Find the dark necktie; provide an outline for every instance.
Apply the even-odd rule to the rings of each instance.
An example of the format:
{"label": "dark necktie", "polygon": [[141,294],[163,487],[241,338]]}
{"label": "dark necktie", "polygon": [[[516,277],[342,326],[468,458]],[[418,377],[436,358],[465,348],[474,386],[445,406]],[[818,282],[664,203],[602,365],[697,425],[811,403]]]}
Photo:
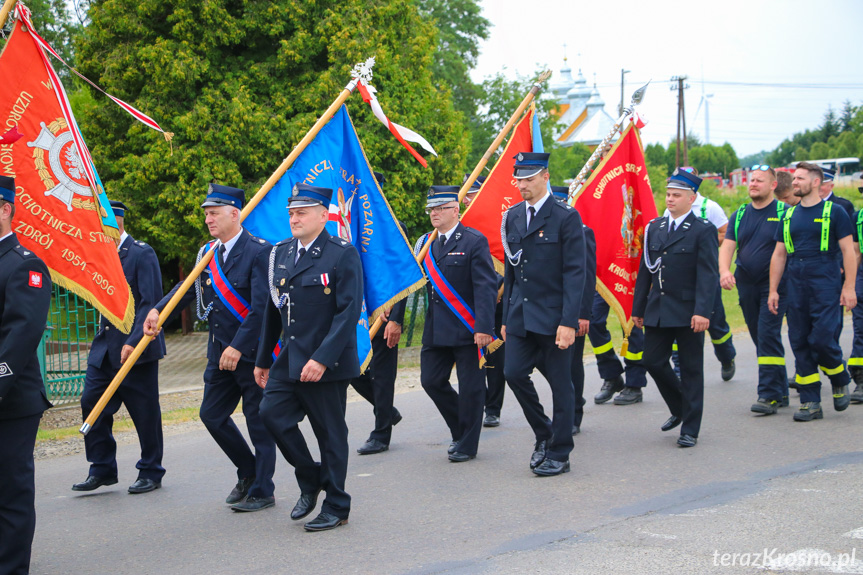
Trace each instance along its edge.
{"label": "dark necktie", "polygon": [[527,227],[529,228],[530,225],[532,221],[535,216],[536,212],[535,208],[531,205],[528,209]]}
{"label": "dark necktie", "polygon": [[226,249],[225,245],[221,245],[218,252],[219,262],[220,267],[224,266],[225,262],[225,255]]}
{"label": "dark necktie", "polygon": [[669,235],[673,234],[675,232],[676,228],[676,221],[674,220],[672,220],[670,228]]}
{"label": "dark necktie", "polygon": [[295,265],[296,265],[306,252],[306,249],[302,246],[298,251],[297,257],[295,261]]}

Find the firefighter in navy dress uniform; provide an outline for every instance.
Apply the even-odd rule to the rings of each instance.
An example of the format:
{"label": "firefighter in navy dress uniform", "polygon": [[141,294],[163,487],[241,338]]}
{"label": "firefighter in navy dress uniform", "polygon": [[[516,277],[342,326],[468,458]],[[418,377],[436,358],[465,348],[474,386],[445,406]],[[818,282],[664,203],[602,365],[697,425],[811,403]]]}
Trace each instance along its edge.
{"label": "firefighter in navy dress uniform", "polygon": [[[166,351],[164,337],[160,334],[143,352],[84,439],[86,457],[90,464],[89,474],[85,481],[72,485],[73,491],[90,491],[104,485],[115,485],[118,480],[116,456],[117,447],[112,432],[113,416],[124,404],[136,428],[141,449],[141,457],[137,464],[138,478],[128,489],[129,493],[137,494],[150,492],[160,487],[165,470],[162,464],[163,440],[158,381],[158,366]],[[118,245],[118,252],[125,278],[131,290],[135,305],[135,322],[129,334],[124,334],[102,317],[100,328],[91,345],[81,402],[82,416],[86,419],[142,337],[146,314],[162,296],[162,277],[155,251],[148,244],[136,240],[125,231],[124,222],[128,209],[122,202],[110,201],[121,235]]]}
{"label": "firefighter in navy dress uniform", "polygon": [[[579,325],[586,272],[585,239],[582,221],[576,210],[554,199],[548,189],[548,162],[550,153],[519,153],[515,158],[514,177],[523,200],[505,212],[501,233],[506,256],[504,302],[504,324],[502,332],[507,344],[505,375],[534,433],[536,441],[529,465],[533,472],[541,476],[554,476],[570,471],[569,455],[573,447],[572,431],[575,399],[571,373],[572,351]],[[553,421],[546,416],[530,376],[533,367],[538,367],[551,387],[553,400]]]}
{"label": "firefighter in navy dress uniform", "polygon": [[0,439],[0,551],[0,574],[23,575],[29,572],[31,548],[35,527],[34,447],[40,420],[44,411],[51,407],[45,392],[37,352],[46,324],[52,289],[48,269],[38,256],[22,247],[12,229],[12,222],[15,212],[15,185],[13,177],[0,176]]}
{"label": "firefighter in navy dress uniform", "polygon": [[[172,313],[173,317],[195,300],[198,318],[209,322],[209,331],[207,355],[208,362],[203,376],[205,384],[200,416],[208,431],[236,468],[237,482],[225,501],[236,512],[254,512],[271,507],[275,504],[273,476],[276,456],[275,443],[263,424],[259,411],[262,394],[254,379],[254,360],[257,354],[262,316],[268,295],[266,287],[267,261],[270,246],[267,242],[252,235],[240,225],[240,211],[245,201],[245,192],[241,189],[211,183],[202,206],[209,232],[218,241],[203,245],[198,254],[199,262],[205,250],[216,249],[216,253],[197,281],[194,291],[190,290],[184,295]],[[145,326],[145,333],[151,333],[158,321],[160,312],[179,288],[179,284],[151,310]],[[231,416],[241,399],[244,417],[254,449],[254,454]]]}
{"label": "firefighter in navy dress uniform", "polygon": [[[290,516],[295,520],[305,517],[315,509],[319,492],[326,491],[326,497],[318,516],[303,526],[308,531],[330,530],[348,522],[352,497],[345,491],[348,457],[348,429],[345,421],[346,393],[350,380],[361,374],[357,348],[357,327],[363,303],[363,272],[358,252],[350,242],[331,236],[326,229],[332,190],[299,183],[294,186],[288,205],[292,238],[279,243],[271,250],[268,271],[270,295],[265,311],[255,372],[257,384],[265,389],[260,413],[286,460],[294,467],[301,494]],[[321,462],[314,461],[298,425],[307,416],[318,442]],[[283,333],[283,345],[274,362],[272,350]]]}
{"label": "firefighter in navy dress uniform", "polygon": [[[660,429],[668,431],[682,424],[677,444],[683,448],[696,445],[702,419],[704,383],[703,365],[704,333],[709,327],[718,283],[718,237],[716,228],[707,220],[697,217],[692,207],[701,178],[681,170],[675,170],[667,184],[666,204],[670,215],[657,218],[650,222],[645,232],[645,249],[635,285],[632,318],[637,327],[645,326],[644,363],[672,414]],[[679,350],[681,377],[677,377],[669,361],[675,340]]]}

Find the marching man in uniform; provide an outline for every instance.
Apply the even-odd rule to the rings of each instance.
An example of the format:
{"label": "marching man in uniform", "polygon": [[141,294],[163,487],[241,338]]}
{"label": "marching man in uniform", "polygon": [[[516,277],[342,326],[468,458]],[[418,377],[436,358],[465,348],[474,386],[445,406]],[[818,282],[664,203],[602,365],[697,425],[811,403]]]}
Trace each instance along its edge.
{"label": "marching man in uniform", "polygon": [[[464,462],[476,457],[483,420],[483,412],[486,396],[485,373],[479,364],[478,348],[487,348],[494,339],[494,312],[497,293],[497,280],[486,236],[459,223],[458,186],[432,186],[429,191],[426,210],[430,215],[431,224],[438,232],[437,238],[429,248],[423,265],[429,278],[429,303],[426,313],[421,354],[421,384],[443,417],[451,433],[452,442],[448,450],[448,459],[453,462]],[[454,363],[460,390],[455,391],[449,381]],[[416,245],[420,249],[428,235]]]}
{"label": "marching man in uniform", "polygon": [[[696,445],[702,419],[704,382],[703,366],[704,332],[708,329],[719,279],[718,268],[718,237],[716,229],[710,222],[695,215],[692,208],[701,179],[685,171],[675,170],[667,184],[666,203],[669,215],[653,219],[645,230],[645,248],[634,290],[632,320],[637,327],[645,327],[644,363],[672,414],[661,427],[662,431],[668,431],[682,424],[678,445],[682,447],[692,447]],[[669,362],[675,340],[679,348],[681,377],[677,377]]]}
{"label": "marching man in uniform", "polygon": [[34,448],[40,420],[44,411],[51,407],[45,392],[37,351],[45,328],[50,305],[52,288],[48,268],[36,255],[22,247],[12,229],[12,222],[15,212],[15,185],[13,177],[0,176],[0,439],[0,535],[0,573],[22,575],[29,572],[31,549],[35,528]]}
{"label": "marching man in uniform", "polygon": [[[572,430],[575,419],[575,396],[571,373],[572,351],[579,325],[586,272],[585,239],[582,221],[576,210],[554,199],[548,189],[548,153],[519,153],[515,158],[514,177],[523,200],[505,212],[501,233],[507,259],[505,273],[503,336],[507,344],[505,375],[535,435],[536,442],[530,461],[530,469],[539,476],[555,476],[570,471],[569,455],[573,448]],[[553,421],[546,416],[530,376],[533,367],[538,367],[551,387],[553,402]]]}
{"label": "marching man in uniform", "polygon": [[[331,236],[325,228],[328,220],[332,189],[297,183],[288,204],[292,237],[274,246],[269,259],[269,298],[265,310],[255,374],[258,385],[265,389],[260,414],[287,461],[294,467],[301,495],[291,513],[293,520],[304,518],[315,509],[319,493],[324,489],[326,496],[320,514],[303,527],[308,531],[330,530],[347,523],[350,511],[351,496],[345,491],[348,457],[348,430],[345,418],[347,387],[351,379],[361,375],[357,348],[357,327],[363,303],[363,273],[359,253],[350,242]],[[319,445],[321,463],[314,461],[298,425],[306,416],[309,420]],[[274,361],[273,350],[283,333],[283,345]]]}

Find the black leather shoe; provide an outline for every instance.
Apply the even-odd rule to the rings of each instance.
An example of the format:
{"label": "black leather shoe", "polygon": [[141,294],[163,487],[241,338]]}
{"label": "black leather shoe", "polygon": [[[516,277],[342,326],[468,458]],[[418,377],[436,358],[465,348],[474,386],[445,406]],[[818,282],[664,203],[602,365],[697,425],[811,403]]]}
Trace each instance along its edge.
{"label": "black leather shoe", "polygon": [[100,477],[89,475],[85,481],[72,485],[72,491],[91,491],[103,486],[115,485],[119,479],[115,476],[110,476]]}
{"label": "black leather shoe", "polygon": [[447,450],[448,455],[452,454],[457,451],[456,450],[458,445],[458,440],[453,440],[450,444]]}
{"label": "black leather shoe", "polygon": [[456,451],[448,455],[449,460],[452,462],[465,462],[475,458],[475,455],[470,455],[457,451]]}
{"label": "black leather shoe", "polygon": [[226,499],[226,504],[233,505],[244,500],[248,494],[248,490],[254,481],[256,477],[246,478],[240,479],[229,495]]}
{"label": "black leather shoe", "polygon": [[500,425],[500,416],[491,414],[486,414],[483,423],[483,427],[496,427]]}
{"label": "black leather shoe", "polygon": [[160,488],[161,486],[161,482],[145,478],[138,478],[128,489],[129,494],[138,494],[150,492]]}
{"label": "black leather shoe", "polygon": [[614,395],[616,393],[620,391],[624,388],[624,382],[622,377],[620,376],[613,379],[605,380],[599,393],[594,396],[594,400],[596,404],[603,404],[610,400]]}
{"label": "black leather shoe", "polygon": [[832,386],[833,392],[833,399],[834,409],[837,411],[844,411],[850,404],[850,398],[848,392],[848,385],[843,386]]}
{"label": "black leather shoe", "polygon": [[392,409],[391,425],[394,426],[398,424],[398,423],[402,421],[403,417],[398,410],[394,407]]}
{"label": "black leather shoe", "polygon": [[580,432],[580,426],[576,425],[573,425],[572,430],[572,435],[574,436],[579,434]]}
{"label": "black leather shoe", "polygon": [[386,451],[390,448],[388,445],[376,439],[368,439],[361,447],[357,449],[357,453],[361,455],[381,453]]}
{"label": "black leather shoe", "polygon": [[310,514],[314,509],[316,505],[318,496],[322,490],[318,489],[317,491],[309,493],[302,494],[292,510],[290,515],[292,520],[298,520],[303,518]]}
{"label": "black leather shoe", "polygon": [[678,426],[682,423],[682,419],[679,417],[673,415],[667,419],[665,423],[662,424],[661,429],[663,432],[671,430]]}
{"label": "black leather shoe", "polygon": [[613,403],[615,405],[630,405],[642,402],[643,398],[642,392],[640,388],[632,387],[626,387],[614,398]]}
{"label": "black leather shoe", "polygon": [[542,463],[546,456],[546,450],[547,444],[546,440],[542,440],[535,444],[535,448],[530,460],[530,469],[534,469]]}
{"label": "black leather shoe", "polygon": [[329,530],[348,523],[348,519],[342,519],[326,512],[322,512],[315,519],[303,525],[306,531],[320,531]]}
{"label": "black leather shoe", "polygon": [[697,442],[697,438],[687,434],[682,434],[677,441],[677,444],[681,447],[691,447],[695,446]]}
{"label": "black leather shoe", "polygon": [[562,462],[549,459],[546,459],[532,471],[539,476],[553,476],[562,474],[570,471],[570,463],[568,460]]}
{"label": "black leather shoe", "polygon": [[275,499],[273,496],[265,497],[248,496],[244,501],[241,501],[231,506],[231,509],[237,512],[253,512],[275,506]]}
{"label": "black leather shoe", "polygon": [[733,358],[728,364],[722,364],[721,369],[721,377],[723,381],[729,381],[733,378],[736,370],[735,362]]}

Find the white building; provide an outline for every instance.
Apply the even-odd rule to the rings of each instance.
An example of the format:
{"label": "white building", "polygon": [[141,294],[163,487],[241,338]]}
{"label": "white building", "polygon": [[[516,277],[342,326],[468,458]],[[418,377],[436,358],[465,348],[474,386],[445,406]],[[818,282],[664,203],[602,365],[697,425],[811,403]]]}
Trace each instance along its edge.
{"label": "white building", "polygon": [[578,143],[584,144],[592,148],[596,147],[611,130],[616,120],[604,110],[605,104],[595,85],[592,89],[588,86],[580,68],[577,78],[573,79],[571,69],[564,57],[564,64],[557,81],[551,87],[552,94],[558,106],[556,112],[560,118],[554,133],[555,142],[565,147]]}

